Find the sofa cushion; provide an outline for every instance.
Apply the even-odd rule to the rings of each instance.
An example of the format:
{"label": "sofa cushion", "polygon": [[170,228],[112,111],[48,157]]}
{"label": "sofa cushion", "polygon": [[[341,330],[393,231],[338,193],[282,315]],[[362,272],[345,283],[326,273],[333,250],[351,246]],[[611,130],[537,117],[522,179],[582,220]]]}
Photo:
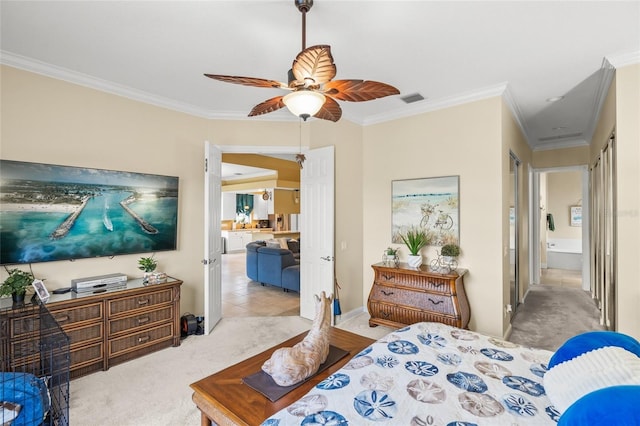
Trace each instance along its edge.
{"label": "sofa cushion", "polygon": [[247,277],[254,281],[258,281],[258,254],[257,252],[258,248],[264,247],[266,244],[263,242],[256,241],[246,244],[246,271]]}
{"label": "sofa cushion", "polygon": [[289,250],[291,250],[294,255],[297,253],[300,253],[300,248],[299,241],[294,239],[291,239],[287,241],[287,246]]}
{"label": "sofa cushion", "polygon": [[285,268],[282,272],[282,288],[300,293],[300,265],[298,264]]}

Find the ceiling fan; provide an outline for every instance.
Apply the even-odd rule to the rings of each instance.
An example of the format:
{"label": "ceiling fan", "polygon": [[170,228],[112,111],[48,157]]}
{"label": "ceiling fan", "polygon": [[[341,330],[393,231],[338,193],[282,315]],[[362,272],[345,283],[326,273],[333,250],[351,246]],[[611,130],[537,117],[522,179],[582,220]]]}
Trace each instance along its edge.
{"label": "ceiling fan", "polygon": [[273,80],[258,78],[210,74],[204,76],[220,81],[256,87],[277,88],[292,91],[288,95],[274,97],[255,106],[249,113],[249,117],[270,113],[286,106],[295,115],[306,121],[310,116],[335,122],[341,118],[342,110],[336,100],[358,102],[367,101],[401,93],[394,87],[384,83],[357,79],[339,80],[332,80],[336,74],[336,69],[329,45],[317,45],[306,48],[306,14],[311,8],[314,0],[294,0],[294,4],[302,14],[302,50],[296,57],[291,68],[288,73],[288,84]]}

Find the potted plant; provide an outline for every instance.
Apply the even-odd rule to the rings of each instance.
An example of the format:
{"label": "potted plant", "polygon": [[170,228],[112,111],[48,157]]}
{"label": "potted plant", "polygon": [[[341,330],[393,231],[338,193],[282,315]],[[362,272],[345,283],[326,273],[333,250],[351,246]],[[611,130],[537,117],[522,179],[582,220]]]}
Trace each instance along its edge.
{"label": "potted plant", "polygon": [[144,275],[143,282],[146,283],[148,282],[149,278],[155,270],[157,266],[157,261],[152,256],[146,257],[141,257],[138,261],[138,269],[144,271]]}
{"label": "potted plant", "polygon": [[419,267],[422,263],[422,257],[419,252],[422,248],[430,243],[430,239],[425,230],[416,227],[412,227],[399,236],[407,247],[410,253],[407,263],[412,267]]}
{"label": "potted plant", "polygon": [[441,249],[440,255],[442,256],[443,260],[443,265],[451,271],[457,267],[457,262],[456,258],[460,255],[460,247],[455,244],[445,244]]}
{"label": "potted plant", "polygon": [[7,270],[8,276],[0,286],[0,296],[6,296],[11,295],[14,303],[23,303],[27,288],[31,285],[34,280],[34,275],[30,272],[23,271],[19,269],[10,269],[4,268]]}
{"label": "potted plant", "polygon": [[399,260],[398,256],[399,248],[387,247],[384,252],[383,257],[383,262],[387,264],[388,265],[397,266]]}

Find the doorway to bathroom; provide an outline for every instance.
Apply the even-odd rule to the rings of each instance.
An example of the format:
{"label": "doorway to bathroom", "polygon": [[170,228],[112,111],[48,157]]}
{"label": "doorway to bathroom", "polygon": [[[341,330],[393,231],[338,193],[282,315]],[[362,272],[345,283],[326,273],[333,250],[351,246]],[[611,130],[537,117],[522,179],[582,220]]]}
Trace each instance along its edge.
{"label": "doorway to bathroom", "polygon": [[532,222],[533,227],[532,250],[533,259],[531,271],[531,282],[535,284],[543,284],[579,288],[590,291],[589,243],[589,178],[587,166],[565,167],[533,170],[533,189]]}

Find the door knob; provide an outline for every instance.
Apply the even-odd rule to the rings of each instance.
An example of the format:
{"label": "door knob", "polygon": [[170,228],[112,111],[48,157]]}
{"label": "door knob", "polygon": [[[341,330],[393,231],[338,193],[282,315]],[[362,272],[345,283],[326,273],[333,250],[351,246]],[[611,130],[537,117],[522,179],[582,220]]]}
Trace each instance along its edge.
{"label": "door knob", "polygon": [[329,261],[333,261],[334,259],[334,257],[332,256],[324,256],[326,257],[321,257],[322,260]]}

